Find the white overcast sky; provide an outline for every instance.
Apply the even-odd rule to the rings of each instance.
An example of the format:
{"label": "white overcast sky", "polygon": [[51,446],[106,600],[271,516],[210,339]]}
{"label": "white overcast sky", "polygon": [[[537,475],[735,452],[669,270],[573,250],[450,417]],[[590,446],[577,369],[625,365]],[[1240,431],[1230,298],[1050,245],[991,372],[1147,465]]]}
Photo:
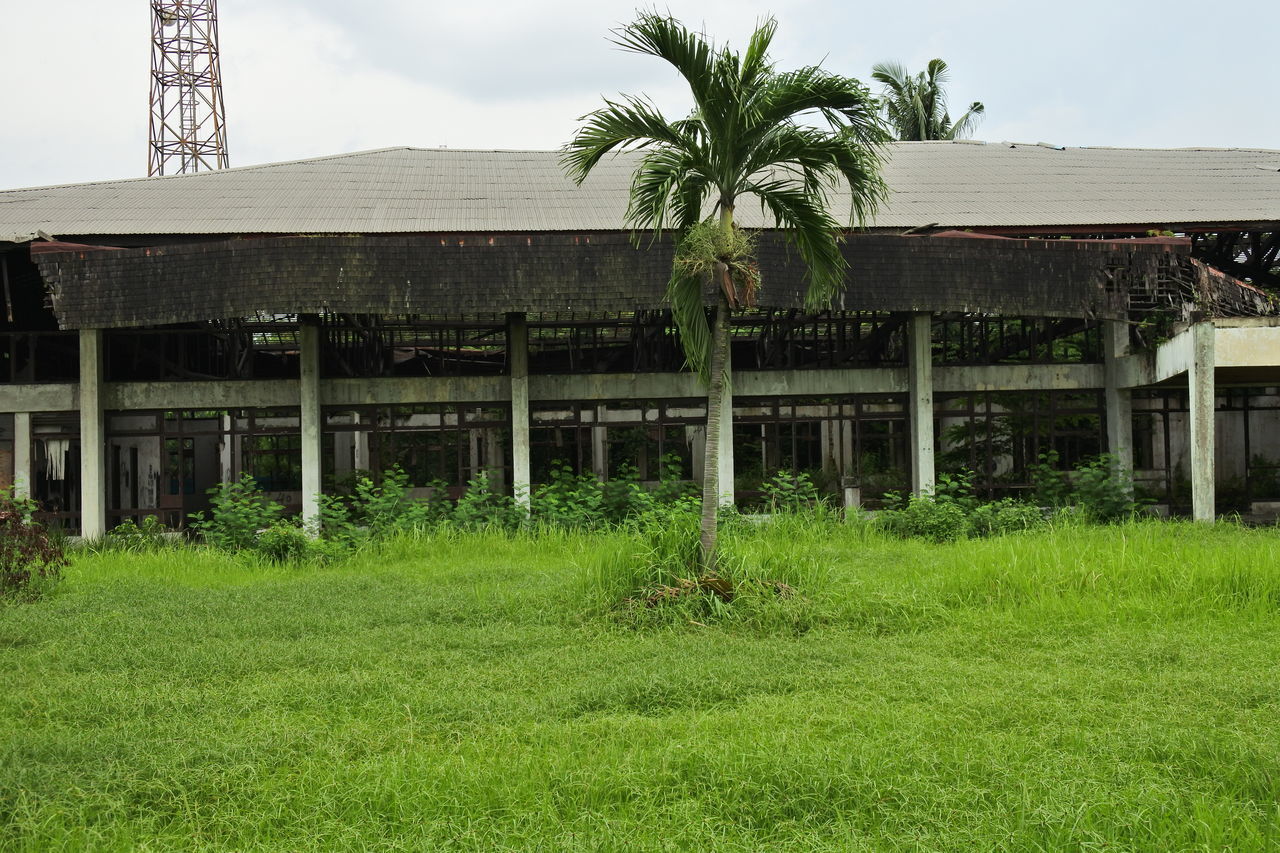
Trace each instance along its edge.
{"label": "white overcast sky", "polygon": [[[872,63],[894,59],[917,71],[933,56],[950,64],[953,116],[976,98],[988,107],[976,138],[1075,145],[1280,148],[1280,113],[1273,99],[1280,6],[1273,0],[1131,2],[1080,0],[1071,3],[933,0],[895,3],[862,3],[807,0],[671,2],[659,7],[721,39],[740,45],[758,17],[771,13],[780,21],[774,56],[780,68],[820,62],[830,70],[867,80]],[[548,149],[559,147],[603,94],[647,93],[675,114],[688,106],[671,72],[659,61],[622,52],[608,43],[609,30],[634,17],[634,2],[423,2],[419,0],[222,0],[218,7],[231,165],[237,166],[391,146]],[[0,52],[0,189],[145,175],[149,68],[149,3],[144,0],[63,0],[58,4],[2,0],[5,36]]]}

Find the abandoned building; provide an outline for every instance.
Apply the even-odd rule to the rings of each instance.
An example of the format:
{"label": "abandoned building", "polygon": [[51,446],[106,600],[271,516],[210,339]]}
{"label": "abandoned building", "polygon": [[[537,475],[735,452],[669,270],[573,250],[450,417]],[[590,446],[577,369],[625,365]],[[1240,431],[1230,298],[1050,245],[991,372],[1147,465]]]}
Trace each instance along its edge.
{"label": "abandoned building", "polygon": [[[606,161],[581,188],[565,179],[556,152],[390,149],[216,172],[0,192],[0,484],[37,499],[46,519],[93,537],[126,519],[155,515],[174,527],[207,505],[209,488],[245,474],[307,517],[317,512],[316,496],[360,472],[402,467],[416,488],[459,492],[480,474],[522,499],[555,469],[607,477],[699,477],[705,414],[702,388],[686,369],[663,295],[672,257],[668,237],[633,239],[622,228],[633,158]],[[891,198],[866,230],[848,235],[849,281],[830,311],[805,312],[803,270],[785,243],[744,198],[738,217],[760,232],[761,305],[733,319],[732,415],[722,425],[724,499],[750,505],[764,478],[779,470],[806,471],[829,493],[851,492],[871,506],[889,490],[931,490],[938,472],[969,470],[986,496],[1020,495],[1042,456],[1065,468],[1105,452],[1133,473],[1136,489],[1168,511],[1211,521],[1219,512],[1262,512],[1280,493],[1280,152],[1255,150],[1136,150],[944,142],[894,144],[885,167]]]}

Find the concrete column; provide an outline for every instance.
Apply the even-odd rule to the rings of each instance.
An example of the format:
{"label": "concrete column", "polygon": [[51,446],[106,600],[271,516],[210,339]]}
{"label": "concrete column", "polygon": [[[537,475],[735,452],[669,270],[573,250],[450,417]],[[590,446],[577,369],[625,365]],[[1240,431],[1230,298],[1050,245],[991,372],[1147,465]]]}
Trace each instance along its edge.
{"label": "concrete column", "polygon": [[308,525],[318,523],[320,511],[319,496],[322,489],[321,481],[322,418],[319,391],[320,357],[320,327],[314,318],[303,318],[299,330],[300,370],[300,417],[302,484],[302,521]]}
{"label": "concrete column", "polygon": [[723,393],[721,414],[719,428],[718,476],[720,503],[721,507],[733,507],[735,502],[735,475],[733,429],[733,405],[732,372],[731,367],[726,366],[727,380]]}
{"label": "concrete column", "polygon": [[1118,376],[1119,372],[1119,359],[1128,353],[1129,329],[1127,321],[1107,320],[1103,328],[1106,426],[1108,452],[1114,457],[1116,473],[1126,478],[1131,478],[1133,471],[1132,389],[1120,387]]}
{"label": "concrete column", "polygon": [[232,415],[223,413],[220,417],[220,429],[222,434],[219,438],[219,463],[220,479],[222,483],[231,483],[238,479],[236,469],[234,449],[234,423]]}
{"label": "concrete column", "polygon": [[691,477],[700,483],[704,475],[705,441],[706,431],[705,426],[685,426],[686,441],[691,451]]}
{"label": "concrete column", "polygon": [[31,413],[14,413],[13,447],[14,476],[13,489],[14,497],[22,499],[30,498],[32,494],[32,419]]}
{"label": "concrete column", "polygon": [[[362,430],[351,432],[353,442],[352,453],[352,468],[361,471],[371,470],[369,442],[370,432]],[[362,424],[360,413],[353,413],[353,424]]]}
{"label": "concrete column", "polygon": [[102,401],[104,371],[103,358],[103,335],[100,329],[86,329],[79,332],[80,473],[81,519],[80,535],[87,539],[98,539],[106,534],[106,509],[105,420]]}
{"label": "concrete column", "polygon": [[488,471],[491,483],[495,489],[500,490],[505,489],[505,448],[497,431],[490,429],[483,430],[484,468]]}
{"label": "concrete column", "polygon": [[595,407],[594,425],[591,429],[592,459],[592,471],[598,481],[603,482],[608,479],[609,464],[608,459],[607,428],[605,422],[607,407],[600,405]]}
{"label": "concrete column", "polygon": [[1214,342],[1215,330],[1211,320],[1193,324],[1191,329],[1193,353],[1188,375],[1188,384],[1190,408],[1190,450],[1193,518],[1198,521],[1214,522],[1216,516],[1215,505],[1215,441],[1214,430],[1215,408],[1215,359]]}
{"label": "concrete column", "polygon": [[935,460],[934,413],[932,367],[932,329],[930,313],[913,313],[909,319],[908,334],[908,372],[909,376],[908,417],[910,427],[911,481],[913,494],[933,493],[935,487]]}
{"label": "concrete column", "polygon": [[528,373],[528,335],[525,315],[521,313],[508,313],[507,319],[508,359],[511,389],[511,410],[513,493],[518,504],[527,510],[530,505],[531,478],[530,443],[530,419]]}

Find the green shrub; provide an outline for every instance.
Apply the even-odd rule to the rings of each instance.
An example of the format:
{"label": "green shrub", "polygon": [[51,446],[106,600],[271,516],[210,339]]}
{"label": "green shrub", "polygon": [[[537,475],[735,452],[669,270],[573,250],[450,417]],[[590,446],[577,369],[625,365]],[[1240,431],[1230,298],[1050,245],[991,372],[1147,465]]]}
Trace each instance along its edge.
{"label": "green shrub", "polygon": [[785,470],[781,470],[760,486],[765,498],[765,507],[770,513],[795,512],[814,507],[818,502],[818,491],[809,474],[802,472],[795,473]]}
{"label": "green shrub", "polygon": [[258,533],[255,551],[268,560],[279,563],[293,563],[300,562],[312,555],[313,538],[300,526],[292,522],[282,520],[274,523]]}
{"label": "green shrub", "polygon": [[145,516],[140,525],[129,519],[124,521],[108,532],[102,544],[106,549],[130,552],[145,552],[157,550],[168,545],[168,529],[156,516]]}
{"label": "green shrub", "polygon": [[238,482],[221,484],[210,491],[211,505],[209,518],[202,512],[193,514],[191,527],[201,535],[205,542],[215,547],[232,552],[256,550],[258,533],[274,525],[282,517],[284,506],[267,498],[251,475],[245,473]]}
{"label": "green shrub", "polygon": [[411,496],[408,476],[398,465],[384,473],[380,484],[376,483],[365,473],[354,477],[343,494],[319,496],[320,508],[320,531],[323,538],[353,547],[372,539],[383,539],[403,531],[424,529],[447,519],[452,515],[452,506],[444,495],[444,484],[432,483],[433,497],[424,499]]}
{"label": "green shrub", "polygon": [[1041,455],[1039,464],[1030,467],[1036,499],[1045,505],[1059,508],[1073,506],[1089,519],[1104,522],[1115,521],[1130,517],[1140,506],[1133,500],[1133,485],[1130,477],[1120,472],[1113,455],[1104,454],[1080,464],[1070,473],[1057,468],[1059,458],[1056,452],[1050,451]]}
{"label": "green shrub", "polygon": [[14,498],[9,492],[0,490],[0,598],[18,601],[34,601],[53,589],[61,579],[61,572],[68,564],[63,539],[51,536],[33,517],[36,505],[32,501]]}
{"label": "green shrub", "polygon": [[522,525],[527,519],[527,514],[513,497],[501,494],[494,490],[487,472],[481,471],[468,481],[466,490],[457,502],[453,512],[453,519],[460,527],[472,529],[481,527],[494,526],[506,529],[514,529]]}
{"label": "green shrub", "polygon": [[576,475],[567,463],[558,460],[551,465],[550,481],[536,489],[531,496],[531,510],[533,518],[537,521],[571,529],[583,529],[599,526],[605,519],[605,496],[600,483],[593,475]]}
{"label": "green shrub", "polygon": [[660,477],[657,487],[651,493],[656,503],[673,503],[692,498],[697,499],[700,494],[699,485],[683,478],[683,467],[680,459],[675,453],[668,453],[662,458]]}
{"label": "green shrub", "polygon": [[653,511],[660,502],[659,493],[662,487],[652,493],[640,482],[637,467],[628,463],[621,463],[615,476],[600,485],[604,520],[614,523],[623,523],[637,519]]}
{"label": "green shrub", "polygon": [[1043,528],[1049,524],[1043,510],[1037,505],[1006,498],[1002,500],[977,506],[969,514],[974,534],[980,536],[991,536],[1008,534]]}
{"label": "green shrub", "polygon": [[878,519],[887,532],[903,538],[918,538],[937,543],[952,541],[967,538],[973,533],[974,525],[966,508],[960,502],[930,495],[911,495],[906,502],[880,512]]}

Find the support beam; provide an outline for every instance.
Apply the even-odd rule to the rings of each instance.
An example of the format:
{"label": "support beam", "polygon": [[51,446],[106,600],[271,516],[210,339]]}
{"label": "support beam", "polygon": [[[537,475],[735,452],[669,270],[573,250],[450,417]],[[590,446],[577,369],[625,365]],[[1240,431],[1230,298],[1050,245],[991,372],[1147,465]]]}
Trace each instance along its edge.
{"label": "support beam", "polygon": [[1113,457],[1116,473],[1131,485],[1133,465],[1132,391],[1122,385],[1121,378],[1121,359],[1128,355],[1129,335],[1128,323],[1124,321],[1109,320],[1104,322],[1103,334],[1104,338],[1105,410],[1108,453]]}
{"label": "support beam", "polygon": [[80,465],[80,500],[81,516],[80,535],[88,540],[100,538],[106,534],[105,420],[103,406],[103,335],[100,329],[86,329],[79,332],[79,351]]}
{"label": "support beam", "polygon": [[528,334],[525,313],[508,313],[507,320],[508,364],[511,384],[511,413],[513,493],[518,504],[527,511],[530,506],[531,480],[529,386],[528,367]]}
{"label": "support beam", "polygon": [[25,413],[14,413],[13,450],[14,473],[13,488],[13,496],[22,500],[32,497],[32,415]]}
{"label": "support beam", "polygon": [[1215,437],[1214,430],[1215,408],[1215,330],[1211,320],[1194,324],[1191,329],[1193,351],[1188,374],[1188,387],[1190,407],[1190,450],[1193,518],[1197,521],[1213,522],[1216,516],[1215,499]]}
{"label": "support beam", "polygon": [[310,528],[319,524],[322,462],[321,456],[322,446],[322,412],[320,402],[320,329],[315,317],[303,318],[299,329],[300,373],[299,391],[302,481],[302,522]]}
{"label": "support beam", "polygon": [[911,483],[913,493],[919,495],[933,492],[935,488],[935,458],[932,346],[932,318],[930,313],[916,313],[911,316],[908,327],[908,415],[910,427]]}

